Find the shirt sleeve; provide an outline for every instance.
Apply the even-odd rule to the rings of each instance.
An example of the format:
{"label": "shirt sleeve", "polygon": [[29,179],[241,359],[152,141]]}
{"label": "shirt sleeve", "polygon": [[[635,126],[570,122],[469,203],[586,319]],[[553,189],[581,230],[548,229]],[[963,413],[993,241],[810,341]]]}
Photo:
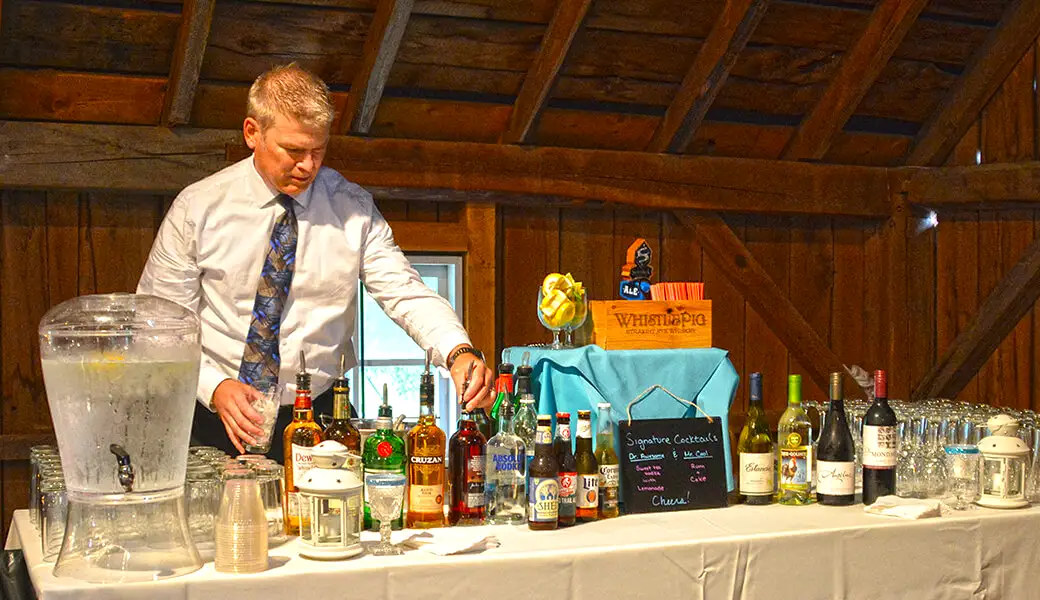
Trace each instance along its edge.
{"label": "shirt sleeve", "polygon": [[[201,294],[201,272],[197,263],[197,247],[194,222],[190,219],[187,197],[180,195],[172,204],[159,229],[137,287],[137,293],[153,295],[176,302],[198,313]],[[197,400],[208,408],[214,389],[228,377],[204,352],[201,362],[197,393]]]}
{"label": "shirt sleeve", "polygon": [[400,326],[423,348],[433,347],[433,361],[440,366],[446,366],[446,359],[451,350],[461,344],[470,344],[470,338],[449,302],[423,283],[420,277],[394,241],[389,225],[373,204],[371,223],[360,258],[360,279],[369,293],[392,320]]}

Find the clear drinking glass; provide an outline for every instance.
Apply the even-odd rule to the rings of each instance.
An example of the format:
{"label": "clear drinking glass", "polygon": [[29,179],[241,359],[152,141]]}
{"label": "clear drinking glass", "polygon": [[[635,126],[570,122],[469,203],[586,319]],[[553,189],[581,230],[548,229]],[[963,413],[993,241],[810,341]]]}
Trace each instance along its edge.
{"label": "clear drinking glass", "polygon": [[282,466],[272,461],[253,465],[253,469],[256,473],[261,496],[268,525],[268,537],[269,545],[279,543],[286,539],[282,498],[284,470]]}
{"label": "clear drinking glass", "polygon": [[205,463],[189,463],[186,473],[185,490],[185,504],[189,529],[192,539],[200,550],[212,549],[214,543],[216,518],[219,510],[221,498],[221,482],[213,468]]}
{"label": "clear drinking glass", "polygon": [[229,469],[224,472],[224,489],[216,525],[215,569],[220,572],[241,573],[254,573],[263,571],[267,568],[268,554],[268,524],[260,494],[256,474],[249,468],[242,467],[235,469]]}
{"label": "clear drinking glass", "polygon": [[978,499],[980,494],[980,483],[981,455],[977,447],[973,445],[960,444],[945,446],[946,469],[948,476],[946,490],[946,503],[951,507],[958,510],[966,509]]}
{"label": "clear drinking glass", "polygon": [[273,432],[279,409],[283,386],[279,384],[270,387],[267,391],[261,393],[252,403],[252,407],[263,416],[264,422],[260,426],[263,432],[257,439],[255,445],[246,443],[242,445],[248,454],[264,455],[270,450]]}
{"label": "clear drinking glass", "polygon": [[59,474],[55,476],[48,476],[41,482],[39,491],[41,515],[40,520],[42,558],[46,562],[53,562],[57,559],[64,537],[68,508],[63,475]]}
{"label": "clear drinking glass", "polygon": [[369,496],[368,500],[372,518],[380,522],[380,544],[369,550],[371,554],[379,556],[398,555],[403,553],[400,548],[391,544],[390,539],[392,522],[400,511],[403,500],[406,478],[403,474],[381,473],[370,473],[365,475],[365,482]]}
{"label": "clear drinking glass", "polygon": [[41,528],[40,513],[41,515],[39,488],[45,473],[52,469],[61,470],[60,458],[53,446],[43,447],[32,447],[30,454],[30,464],[31,468],[30,479],[30,496],[29,500],[30,514],[30,520],[37,529]]}

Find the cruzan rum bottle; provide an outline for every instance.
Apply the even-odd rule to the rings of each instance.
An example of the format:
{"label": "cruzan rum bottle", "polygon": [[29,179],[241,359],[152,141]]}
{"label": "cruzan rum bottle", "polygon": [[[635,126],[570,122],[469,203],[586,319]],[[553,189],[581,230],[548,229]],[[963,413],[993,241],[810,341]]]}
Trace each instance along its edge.
{"label": "cruzan rum bottle", "polygon": [[406,518],[406,528],[431,528],[445,526],[444,495],[446,479],[445,463],[446,435],[436,424],[434,413],[434,385],[431,370],[432,351],[427,348],[426,369],[421,376],[420,389],[420,410],[419,423],[408,433],[408,460],[407,469],[408,491],[408,510]]}

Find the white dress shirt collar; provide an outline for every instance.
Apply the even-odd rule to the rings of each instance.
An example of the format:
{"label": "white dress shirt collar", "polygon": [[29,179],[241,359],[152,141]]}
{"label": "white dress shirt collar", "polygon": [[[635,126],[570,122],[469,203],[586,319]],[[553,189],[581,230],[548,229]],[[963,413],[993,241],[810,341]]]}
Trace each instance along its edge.
{"label": "white dress shirt collar", "polygon": [[[252,193],[248,197],[260,199],[267,199],[259,201],[259,206],[264,207],[276,202],[277,198],[281,193],[273,186],[268,183],[259,172],[255,166],[255,156],[250,162],[250,166],[248,178],[250,188]],[[292,196],[299,208],[305,210],[308,206],[313,193],[314,181],[304,191],[294,196]]]}

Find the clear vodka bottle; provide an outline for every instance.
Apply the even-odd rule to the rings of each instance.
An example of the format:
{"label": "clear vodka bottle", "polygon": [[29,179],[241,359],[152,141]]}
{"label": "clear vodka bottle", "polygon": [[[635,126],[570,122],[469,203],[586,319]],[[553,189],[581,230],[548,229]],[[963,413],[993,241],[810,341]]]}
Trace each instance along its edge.
{"label": "clear vodka bottle", "polygon": [[527,508],[526,477],[527,470],[526,447],[524,442],[514,431],[513,406],[509,403],[504,403],[501,408],[498,432],[486,444],[485,492],[487,524],[522,524],[526,522]]}

